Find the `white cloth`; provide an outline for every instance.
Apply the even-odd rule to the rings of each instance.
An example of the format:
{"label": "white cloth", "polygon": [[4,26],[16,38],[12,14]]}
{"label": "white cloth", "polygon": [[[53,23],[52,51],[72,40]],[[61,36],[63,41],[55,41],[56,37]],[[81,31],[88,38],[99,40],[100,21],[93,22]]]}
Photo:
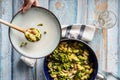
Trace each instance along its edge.
{"label": "white cloth", "polygon": [[[93,37],[94,37],[95,31],[96,30],[95,26],[91,25],[84,25],[76,24],[74,25],[63,25],[62,28],[62,38],[69,38],[80,39],[84,41],[88,41],[86,42],[92,41]],[[31,59],[23,56],[22,55],[20,59],[26,64],[31,67],[35,67],[34,66],[36,62],[36,59]]]}

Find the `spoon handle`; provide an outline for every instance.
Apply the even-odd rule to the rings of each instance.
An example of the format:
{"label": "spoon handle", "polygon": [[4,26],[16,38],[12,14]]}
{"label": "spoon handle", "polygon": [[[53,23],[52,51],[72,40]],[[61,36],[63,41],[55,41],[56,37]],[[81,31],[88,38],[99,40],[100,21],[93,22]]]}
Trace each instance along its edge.
{"label": "spoon handle", "polygon": [[0,23],[1,23],[6,25],[19,31],[25,33],[25,30],[22,28],[12,24],[1,19],[0,18]]}

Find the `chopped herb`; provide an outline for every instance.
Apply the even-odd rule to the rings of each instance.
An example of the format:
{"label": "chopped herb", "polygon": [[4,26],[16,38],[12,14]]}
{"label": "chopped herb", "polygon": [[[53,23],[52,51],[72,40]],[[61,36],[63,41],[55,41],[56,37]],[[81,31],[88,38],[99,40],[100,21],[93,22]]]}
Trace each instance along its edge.
{"label": "chopped herb", "polygon": [[27,42],[21,42],[20,47],[26,46],[27,44]]}
{"label": "chopped herb", "polygon": [[44,34],[48,33],[46,32],[48,31],[44,31]]}
{"label": "chopped herb", "polygon": [[36,26],[43,26],[43,24],[41,23]]}

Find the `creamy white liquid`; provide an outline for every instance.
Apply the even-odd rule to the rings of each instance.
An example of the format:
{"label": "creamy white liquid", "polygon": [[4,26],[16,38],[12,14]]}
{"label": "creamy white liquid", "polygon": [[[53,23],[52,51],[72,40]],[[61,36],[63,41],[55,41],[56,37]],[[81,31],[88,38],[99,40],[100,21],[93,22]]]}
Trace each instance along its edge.
{"label": "creamy white liquid", "polygon": [[[61,32],[60,31],[60,27],[58,22],[55,18],[54,16],[42,9],[37,8],[33,8],[31,9],[26,13],[25,14],[21,13],[16,16],[13,20],[12,23],[19,26],[24,28],[26,29],[31,27],[35,27],[35,28],[39,29],[42,34],[42,35],[41,39],[37,42],[31,42],[27,41],[27,40],[24,35],[23,33],[13,29],[10,30],[10,39],[12,43],[16,50],[24,55],[29,57],[36,58],[43,57],[51,53],[57,46],[59,42],[61,35],[60,37]],[[27,42],[28,44],[26,46],[20,47],[21,42]],[[36,26],[39,24],[41,23],[44,25],[42,26]],[[44,34],[44,32],[45,31],[48,33]]]}

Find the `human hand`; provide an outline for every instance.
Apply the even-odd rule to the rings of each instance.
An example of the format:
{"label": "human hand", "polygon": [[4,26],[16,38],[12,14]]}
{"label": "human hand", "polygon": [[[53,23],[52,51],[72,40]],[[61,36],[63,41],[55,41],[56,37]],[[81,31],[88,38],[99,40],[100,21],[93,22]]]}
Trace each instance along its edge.
{"label": "human hand", "polygon": [[24,4],[22,6],[20,10],[24,9],[23,10],[23,12],[26,12],[30,7],[31,9],[32,4],[34,6],[39,6],[38,0],[24,0]]}

